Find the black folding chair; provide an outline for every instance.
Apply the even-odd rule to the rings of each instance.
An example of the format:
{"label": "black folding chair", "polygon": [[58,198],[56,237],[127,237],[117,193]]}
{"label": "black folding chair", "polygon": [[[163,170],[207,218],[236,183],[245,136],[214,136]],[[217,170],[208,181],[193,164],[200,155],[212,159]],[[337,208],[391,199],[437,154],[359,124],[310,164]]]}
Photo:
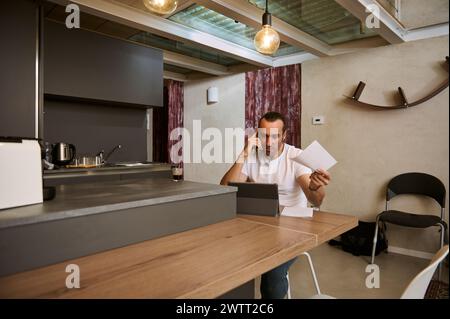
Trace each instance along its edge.
{"label": "black folding chair", "polygon": [[[427,228],[433,226],[439,226],[441,234],[440,249],[444,246],[444,241],[447,225],[444,220],[445,212],[446,189],[443,183],[437,178],[431,175],[423,173],[407,173],[396,176],[392,179],[387,186],[385,211],[379,214],[376,219],[376,227],[373,242],[371,261],[372,265],[374,263],[379,224],[381,223],[388,223],[415,228]],[[408,194],[428,196],[436,200],[441,207],[441,212],[440,217],[433,214],[421,215],[395,210],[389,210],[389,202],[394,196]]]}

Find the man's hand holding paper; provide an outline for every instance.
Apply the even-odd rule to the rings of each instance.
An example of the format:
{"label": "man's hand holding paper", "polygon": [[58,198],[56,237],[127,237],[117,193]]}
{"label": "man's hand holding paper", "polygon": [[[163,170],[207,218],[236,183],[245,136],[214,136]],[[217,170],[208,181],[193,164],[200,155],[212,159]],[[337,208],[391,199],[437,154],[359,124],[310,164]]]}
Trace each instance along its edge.
{"label": "man's hand holding paper", "polygon": [[310,168],[313,172],[310,177],[309,190],[314,192],[323,186],[327,186],[331,180],[331,176],[327,170],[332,167],[338,162],[316,141],[315,141],[303,151],[296,156],[292,158],[292,160]]}
{"label": "man's hand holding paper", "polygon": [[303,165],[308,167],[314,171],[320,170],[327,171],[337,163],[337,161],[316,141],[312,142],[306,149],[301,152],[297,156],[292,158],[292,160],[296,161]]}

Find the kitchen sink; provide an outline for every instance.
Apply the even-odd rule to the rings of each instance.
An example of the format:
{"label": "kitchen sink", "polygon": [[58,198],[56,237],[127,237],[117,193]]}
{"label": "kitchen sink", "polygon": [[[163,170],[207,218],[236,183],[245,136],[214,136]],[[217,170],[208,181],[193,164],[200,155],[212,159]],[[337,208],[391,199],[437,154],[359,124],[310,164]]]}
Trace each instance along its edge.
{"label": "kitchen sink", "polygon": [[145,161],[143,162],[135,161],[137,162],[125,162],[107,163],[102,166],[104,167],[140,167],[153,165],[155,163]]}

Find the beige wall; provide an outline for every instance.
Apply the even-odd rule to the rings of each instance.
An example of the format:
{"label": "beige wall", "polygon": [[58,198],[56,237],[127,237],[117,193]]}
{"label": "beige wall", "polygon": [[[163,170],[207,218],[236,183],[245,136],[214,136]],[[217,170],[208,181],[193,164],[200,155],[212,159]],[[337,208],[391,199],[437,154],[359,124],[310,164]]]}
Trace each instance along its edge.
{"label": "beige wall", "polygon": [[[202,120],[202,130],[211,127],[218,128],[224,136],[225,128],[245,128],[245,74],[242,73],[237,75],[199,80],[185,83],[185,102],[184,117],[185,127],[193,134],[193,120]],[[225,173],[231,166],[231,164],[214,163],[210,164],[185,164],[185,179],[200,182],[211,183],[218,184]],[[219,102],[211,105],[207,105],[207,89],[212,86],[219,87]],[[209,141],[203,141],[203,147]],[[242,140],[238,147],[242,147]],[[191,156],[193,146],[191,142]],[[224,139],[221,144],[224,145]]]}
{"label": "beige wall", "polygon": [[[407,110],[381,111],[352,105],[343,98],[343,94],[352,95],[359,81],[367,82],[367,86],[360,100],[388,106],[396,103],[395,92],[398,85],[404,89],[409,100],[413,101],[424,96],[441,83],[449,75],[441,65],[448,53],[448,37],[443,37],[393,46],[371,49],[363,52],[310,61],[302,64],[302,145],[304,146],[317,139],[334,155],[339,162],[337,166],[331,169],[333,180],[322,209],[353,214],[364,220],[374,220],[376,214],[384,208],[384,189],[390,178],[398,174],[411,171],[418,171],[432,174],[440,178],[449,190],[448,176],[449,172],[449,100],[448,89],[428,102]],[[426,251],[436,251],[437,231],[430,234],[425,231],[408,231],[392,226],[389,233],[390,245],[411,249]],[[429,202],[414,202],[407,207],[418,212],[426,212]],[[315,115],[325,115],[327,124],[321,126],[313,126],[310,119]],[[393,200],[393,205],[404,205],[404,199]]]}

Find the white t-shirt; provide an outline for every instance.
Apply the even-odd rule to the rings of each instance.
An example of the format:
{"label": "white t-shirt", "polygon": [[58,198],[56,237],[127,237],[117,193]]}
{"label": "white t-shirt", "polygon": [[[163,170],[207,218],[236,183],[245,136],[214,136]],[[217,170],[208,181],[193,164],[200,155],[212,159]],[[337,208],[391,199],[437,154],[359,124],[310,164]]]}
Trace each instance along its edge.
{"label": "white t-shirt", "polygon": [[302,207],[307,207],[307,199],[302,189],[296,180],[300,176],[312,173],[311,169],[290,159],[297,156],[303,151],[285,143],[284,149],[281,155],[273,160],[267,157],[263,151],[257,153],[253,152],[245,161],[241,172],[248,177],[250,182],[261,183],[274,183],[278,184],[279,198],[279,202],[280,206],[294,206],[299,205]]}

